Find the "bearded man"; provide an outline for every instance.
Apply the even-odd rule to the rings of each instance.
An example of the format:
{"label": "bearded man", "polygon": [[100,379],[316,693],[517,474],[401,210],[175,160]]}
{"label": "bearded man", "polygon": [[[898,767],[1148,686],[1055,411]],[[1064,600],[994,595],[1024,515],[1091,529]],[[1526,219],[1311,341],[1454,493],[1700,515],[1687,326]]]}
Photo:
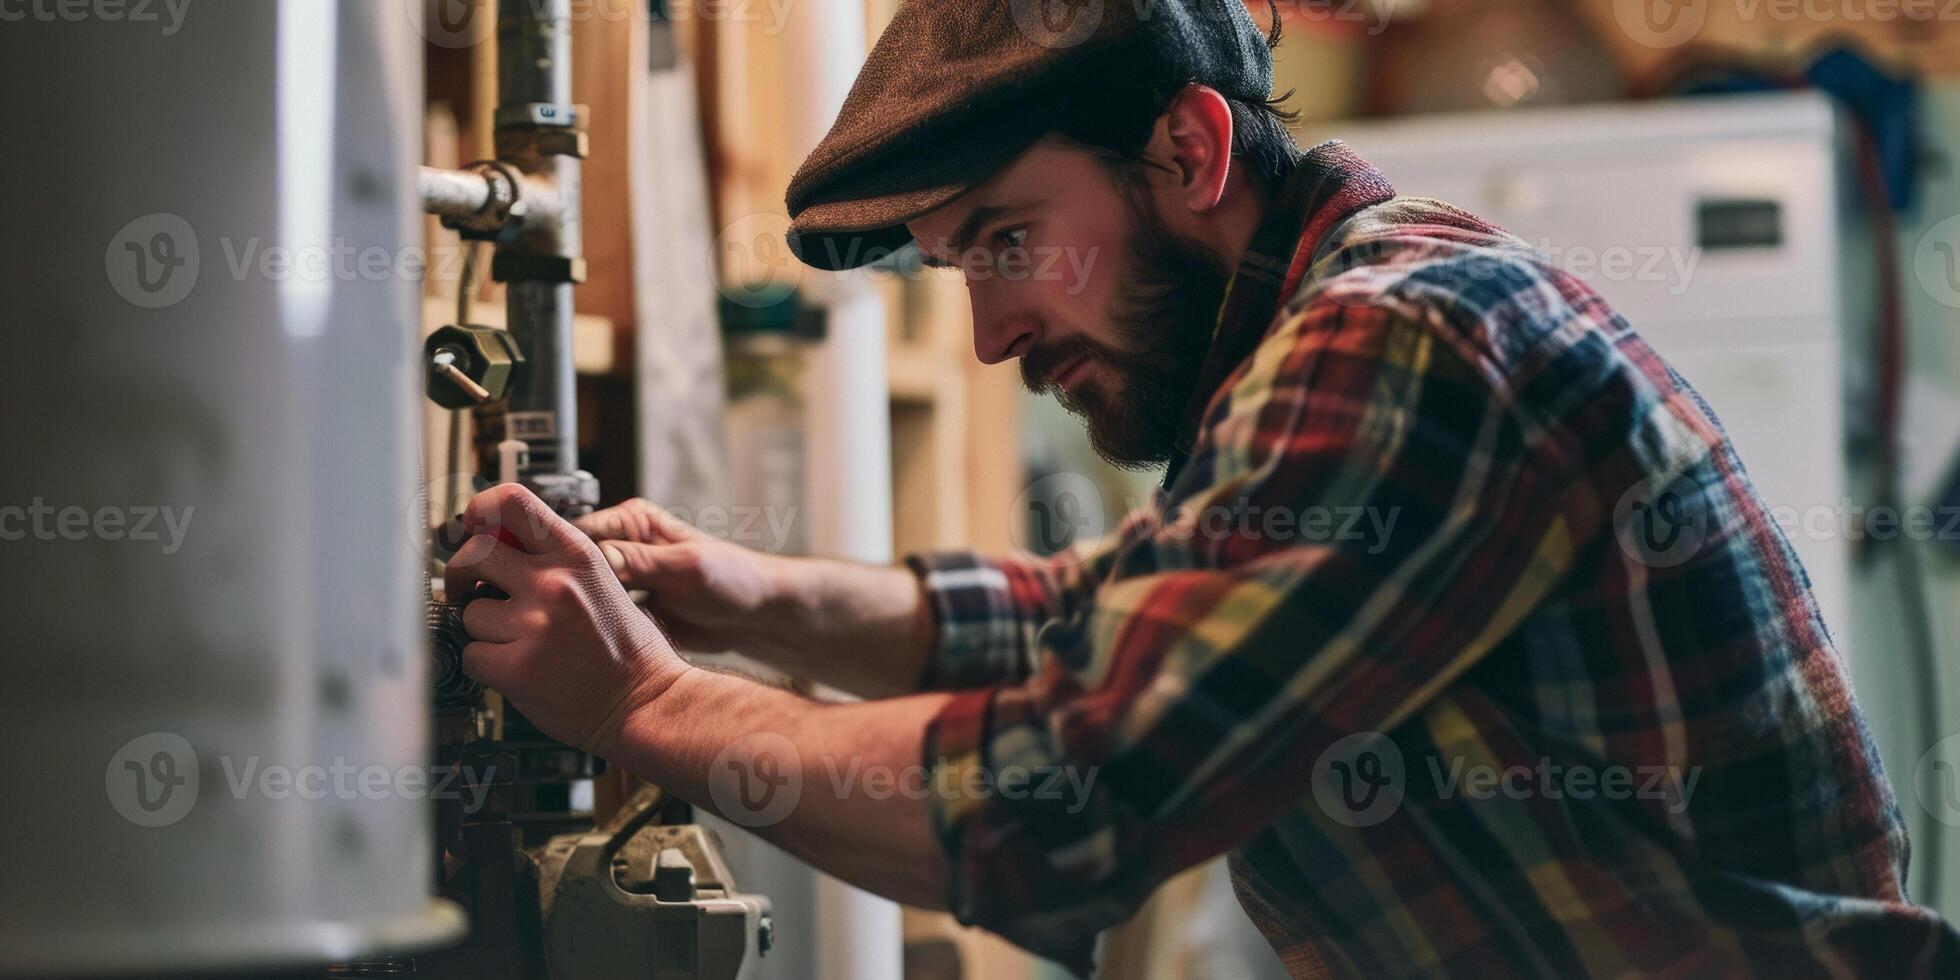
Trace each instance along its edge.
{"label": "bearded man", "polygon": [[[1030,389],[1057,394],[1112,462],[1165,469],[1157,494],[1096,548],[1051,560],[919,554],[898,569],[765,555],[702,535],[644,501],[563,523],[520,487],[487,490],[467,512],[474,535],[449,569],[452,595],[489,582],[508,596],[468,604],[466,666],[545,730],[754,830],[826,872],[885,897],[958,916],[1086,975],[1098,932],[1126,919],[1168,875],[1225,853],[1246,910],[1296,976],[1960,975],[1960,940],[1938,916],[1907,901],[1903,821],[1802,570],[1707,405],[1590,289],[1499,229],[1444,203],[1396,196],[1382,176],[1340,143],[1295,147],[1271,96],[1270,42],[1238,0],[990,4],[911,0],[876,44],[834,126],[790,184],[791,248],[812,266],[848,269],[910,247],[966,278],[981,361],[1017,360]],[[826,705],[681,661],[674,646],[740,651],[867,698]],[[1288,516],[1365,512],[1359,533]],[[647,591],[649,618],[622,585]]]}

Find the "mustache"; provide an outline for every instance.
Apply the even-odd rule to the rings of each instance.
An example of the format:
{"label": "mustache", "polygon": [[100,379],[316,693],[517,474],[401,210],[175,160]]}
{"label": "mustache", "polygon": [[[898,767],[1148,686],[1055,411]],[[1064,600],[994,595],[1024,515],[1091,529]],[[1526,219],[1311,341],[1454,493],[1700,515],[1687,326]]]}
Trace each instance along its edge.
{"label": "mustache", "polygon": [[1029,391],[1038,394],[1055,387],[1050,379],[1057,369],[1079,357],[1086,356],[1093,359],[1110,360],[1108,354],[1097,344],[1084,337],[1071,337],[1058,341],[1033,347],[1021,357],[1019,367],[1023,382]]}

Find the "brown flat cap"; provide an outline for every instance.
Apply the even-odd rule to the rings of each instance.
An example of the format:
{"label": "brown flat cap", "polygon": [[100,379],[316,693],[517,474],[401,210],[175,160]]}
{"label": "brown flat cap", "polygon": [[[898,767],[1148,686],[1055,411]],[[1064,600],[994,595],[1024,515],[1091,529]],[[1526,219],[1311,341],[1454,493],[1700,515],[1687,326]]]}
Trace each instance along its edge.
{"label": "brown flat cap", "polygon": [[1132,88],[1151,92],[1186,83],[1204,84],[1233,99],[1260,100],[1270,96],[1273,75],[1267,41],[1240,0],[904,0],[862,67],[834,125],[793,176],[785,197],[791,222],[787,243],[801,261],[822,269],[848,269],[886,257],[911,239],[903,223],[930,212],[984,181],[1055,126],[1058,108],[1074,93]]}

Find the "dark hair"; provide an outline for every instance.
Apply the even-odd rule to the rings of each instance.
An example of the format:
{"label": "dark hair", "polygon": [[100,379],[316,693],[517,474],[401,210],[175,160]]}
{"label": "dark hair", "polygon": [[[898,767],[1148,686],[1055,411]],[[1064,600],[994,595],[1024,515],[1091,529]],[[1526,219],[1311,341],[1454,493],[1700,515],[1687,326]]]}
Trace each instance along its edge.
{"label": "dark hair", "polygon": [[[1053,134],[1101,151],[1119,163],[1140,164],[1155,123],[1185,85],[1180,83],[1162,87],[1093,86],[1078,91],[1061,106],[1060,119]],[[1232,156],[1240,161],[1257,186],[1270,192],[1291,172],[1303,154],[1287,127],[1298,120],[1298,112],[1284,106],[1292,90],[1258,102],[1226,96],[1233,123]],[[1269,51],[1280,41],[1280,21],[1276,9],[1267,41]]]}

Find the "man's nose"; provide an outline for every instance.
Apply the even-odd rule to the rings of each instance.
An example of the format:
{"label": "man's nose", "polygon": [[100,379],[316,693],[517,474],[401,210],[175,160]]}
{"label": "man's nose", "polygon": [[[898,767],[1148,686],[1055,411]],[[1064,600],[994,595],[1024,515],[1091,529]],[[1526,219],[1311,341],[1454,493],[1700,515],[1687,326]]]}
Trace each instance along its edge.
{"label": "man's nose", "polygon": [[1029,314],[1002,309],[999,303],[984,289],[969,289],[974,325],[974,345],[976,357],[983,363],[991,365],[1024,355],[1035,341],[1034,318]]}

